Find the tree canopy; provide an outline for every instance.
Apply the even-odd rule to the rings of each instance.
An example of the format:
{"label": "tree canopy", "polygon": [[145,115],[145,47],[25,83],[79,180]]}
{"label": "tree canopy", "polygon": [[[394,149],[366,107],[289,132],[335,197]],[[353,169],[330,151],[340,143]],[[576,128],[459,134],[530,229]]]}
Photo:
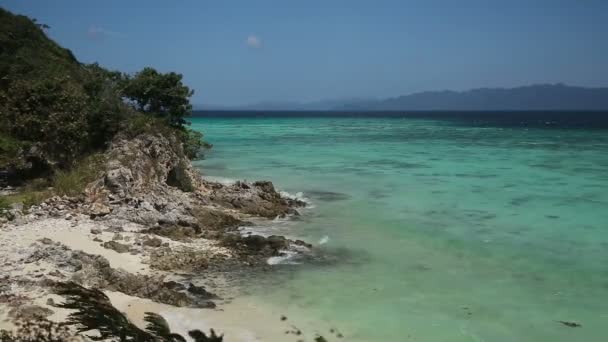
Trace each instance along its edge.
{"label": "tree canopy", "polygon": [[190,115],[192,111],[192,106],[190,103],[190,98],[195,92],[183,84],[182,80],[183,76],[175,72],[161,73],[151,67],[147,67],[133,76],[127,76],[125,82],[125,86],[122,92],[124,96],[134,103],[139,111],[158,115],[167,119],[170,124],[179,127],[187,123],[184,118]]}
{"label": "tree canopy", "polygon": [[106,147],[119,132],[134,128],[148,127],[143,133],[175,134],[180,138],[187,156],[195,158],[205,144],[201,141],[201,134],[185,129],[186,119],[192,112],[190,101],[193,91],[183,83],[183,75],[173,72],[163,73],[148,67],[132,75],[106,69],[97,64],[81,64],[70,51],[61,47],[43,32],[44,26],[27,17],[13,14],[0,7],[0,170],[12,170],[25,175],[24,169],[36,165],[41,172],[34,172],[33,177],[49,174],[48,170],[69,168],[75,160]]}

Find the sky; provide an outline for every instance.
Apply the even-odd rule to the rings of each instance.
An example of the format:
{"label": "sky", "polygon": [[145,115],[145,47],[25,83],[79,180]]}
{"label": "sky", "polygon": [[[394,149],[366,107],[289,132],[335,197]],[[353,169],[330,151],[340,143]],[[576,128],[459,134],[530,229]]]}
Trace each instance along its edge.
{"label": "sky", "polygon": [[24,14],[50,26],[49,36],[71,50],[83,62],[98,62],[105,67],[133,73],[146,66],[182,73],[186,84],[196,91],[191,102],[198,104],[232,106],[266,101],[281,102],[345,98],[383,98],[430,90],[463,90],[482,87],[510,87],[540,83],[562,83],[588,87],[608,86],[608,1],[604,0],[400,0],[346,0],[292,0],[136,1],[0,0],[0,6],[19,14]]}

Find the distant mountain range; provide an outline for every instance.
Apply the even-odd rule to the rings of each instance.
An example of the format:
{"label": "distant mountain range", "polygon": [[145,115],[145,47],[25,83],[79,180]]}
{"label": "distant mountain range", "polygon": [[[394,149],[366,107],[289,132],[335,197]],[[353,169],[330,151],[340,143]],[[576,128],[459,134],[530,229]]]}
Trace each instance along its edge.
{"label": "distant mountain range", "polygon": [[434,91],[422,92],[386,99],[350,99],[328,100],[306,103],[280,102],[265,102],[237,107],[210,107],[197,109],[254,110],[300,110],[304,111],[325,110],[366,111],[398,111],[407,110],[411,111],[444,110],[490,110],[494,111],[507,110],[519,111],[536,110],[608,110],[608,88],[592,88],[569,86],[562,84],[543,84],[511,88],[482,88],[459,92],[455,91]]}

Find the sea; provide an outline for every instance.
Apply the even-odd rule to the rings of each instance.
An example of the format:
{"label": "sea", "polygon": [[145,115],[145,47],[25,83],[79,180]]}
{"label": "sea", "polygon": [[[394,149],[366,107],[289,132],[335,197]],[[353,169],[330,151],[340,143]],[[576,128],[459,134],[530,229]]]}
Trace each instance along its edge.
{"label": "sea", "polygon": [[268,273],[248,285],[249,294],[263,303],[328,322],[345,336],[341,339],[326,333],[329,341],[478,341],[501,342],[542,341],[608,341],[608,112],[239,112],[196,112],[190,125],[214,145],[196,165],[206,177],[227,183],[237,179],[270,180],[285,194],[306,200],[309,205],[298,218],[274,220],[258,228],[262,234],[279,234],[310,241],[318,252],[328,256],[319,262],[284,257],[270,260],[281,271]]}

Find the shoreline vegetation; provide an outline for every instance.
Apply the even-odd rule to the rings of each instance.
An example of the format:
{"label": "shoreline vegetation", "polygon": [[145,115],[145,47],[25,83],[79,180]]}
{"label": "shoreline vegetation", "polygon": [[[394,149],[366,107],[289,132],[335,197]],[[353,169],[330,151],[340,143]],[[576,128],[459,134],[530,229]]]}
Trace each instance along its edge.
{"label": "shoreline vegetation", "polygon": [[[234,296],[234,289],[217,285],[228,276],[255,270],[271,270],[266,259],[291,251],[306,253],[314,247],[306,242],[278,236],[242,235],[238,229],[255,221],[296,216],[307,203],[280,195],[269,181],[241,182],[227,185],[205,180],[191,164],[209,144],[203,141],[201,134],[187,128],[186,118],[193,111],[189,100],[193,93],[176,73],[160,73],[149,67],[133,75],[107,70],[96,64],[80,64],[70,51],[61,47],[47,37],[48,26],[0,8],[0,239],[2,274],[0,278],[0,341],[187,341],[230,341],[231,331],[216,331],[204,326],[176,332],[158,312],[142,308],[182,308],[186,310],[210,310],[226,304],[225,297]],[[287,324],[275,340],[284,340],[290,335],[296,340],[326,341],[321,335],[307,336],[287,322],[287,317],[277,317],[277,323]],[[190,275],[204,276],[205,282],[191,283]]]}

